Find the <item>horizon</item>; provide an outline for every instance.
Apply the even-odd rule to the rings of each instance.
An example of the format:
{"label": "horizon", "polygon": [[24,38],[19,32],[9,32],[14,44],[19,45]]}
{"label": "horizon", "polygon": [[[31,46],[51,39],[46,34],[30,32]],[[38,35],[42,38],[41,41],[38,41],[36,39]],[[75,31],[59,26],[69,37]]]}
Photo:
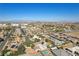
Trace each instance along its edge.
{"label": "horizon", "polygon": [[76,3],[0,3],[0,21],[5,21],[3,22],[8,21],[16,21],[14,22],[21,21],[36,21],[51,22],[79,22],[79,3],[75,4]]}

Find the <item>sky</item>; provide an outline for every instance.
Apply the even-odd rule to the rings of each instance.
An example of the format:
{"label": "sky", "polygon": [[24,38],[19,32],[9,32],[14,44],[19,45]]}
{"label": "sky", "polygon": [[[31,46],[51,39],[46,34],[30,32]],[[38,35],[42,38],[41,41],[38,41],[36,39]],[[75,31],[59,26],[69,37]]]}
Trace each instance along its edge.
{"label": "sky", "polygon": [[79,20],[79,4],[77,3],[0,3],[0,21],[46,21],[61,22],[61,21],[66,22],[64,21],[75,22],[73,21],[78,22]]}

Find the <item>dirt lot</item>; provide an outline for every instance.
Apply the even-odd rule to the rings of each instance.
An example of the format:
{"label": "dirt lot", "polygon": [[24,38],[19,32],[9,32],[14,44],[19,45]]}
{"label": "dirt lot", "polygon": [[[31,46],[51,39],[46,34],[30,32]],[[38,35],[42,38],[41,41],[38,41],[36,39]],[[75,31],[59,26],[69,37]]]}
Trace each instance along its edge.
{"label": "dirt lot", "polygon": [[65,34],[77,37],[79,38],[79,32],[72,32],[68,33],[65,33]]}

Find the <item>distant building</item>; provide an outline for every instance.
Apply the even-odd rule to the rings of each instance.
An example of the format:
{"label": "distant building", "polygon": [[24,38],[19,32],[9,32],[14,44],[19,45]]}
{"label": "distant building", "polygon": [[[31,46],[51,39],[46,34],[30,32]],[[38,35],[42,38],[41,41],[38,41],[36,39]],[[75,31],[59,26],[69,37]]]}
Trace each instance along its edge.
{"label": "distant building", "polygon": [[19,24],[10,24],[13,26],[17,26],[18,28]]}
{"label": "distant building", "polygon": [[29,24],[21,24],[21,28],[27,28],[25,27]]}

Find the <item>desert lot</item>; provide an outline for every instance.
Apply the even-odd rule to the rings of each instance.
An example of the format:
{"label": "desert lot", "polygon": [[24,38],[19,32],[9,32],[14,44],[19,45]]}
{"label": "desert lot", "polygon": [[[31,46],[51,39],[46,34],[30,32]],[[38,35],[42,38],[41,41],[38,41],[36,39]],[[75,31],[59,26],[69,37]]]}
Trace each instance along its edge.
{"label": "desert lot", "polygon": [[79,32],[68,32],[70,33],[66,33],[64,34],[70,35],[76,37],[78,37],[79,39]]}

